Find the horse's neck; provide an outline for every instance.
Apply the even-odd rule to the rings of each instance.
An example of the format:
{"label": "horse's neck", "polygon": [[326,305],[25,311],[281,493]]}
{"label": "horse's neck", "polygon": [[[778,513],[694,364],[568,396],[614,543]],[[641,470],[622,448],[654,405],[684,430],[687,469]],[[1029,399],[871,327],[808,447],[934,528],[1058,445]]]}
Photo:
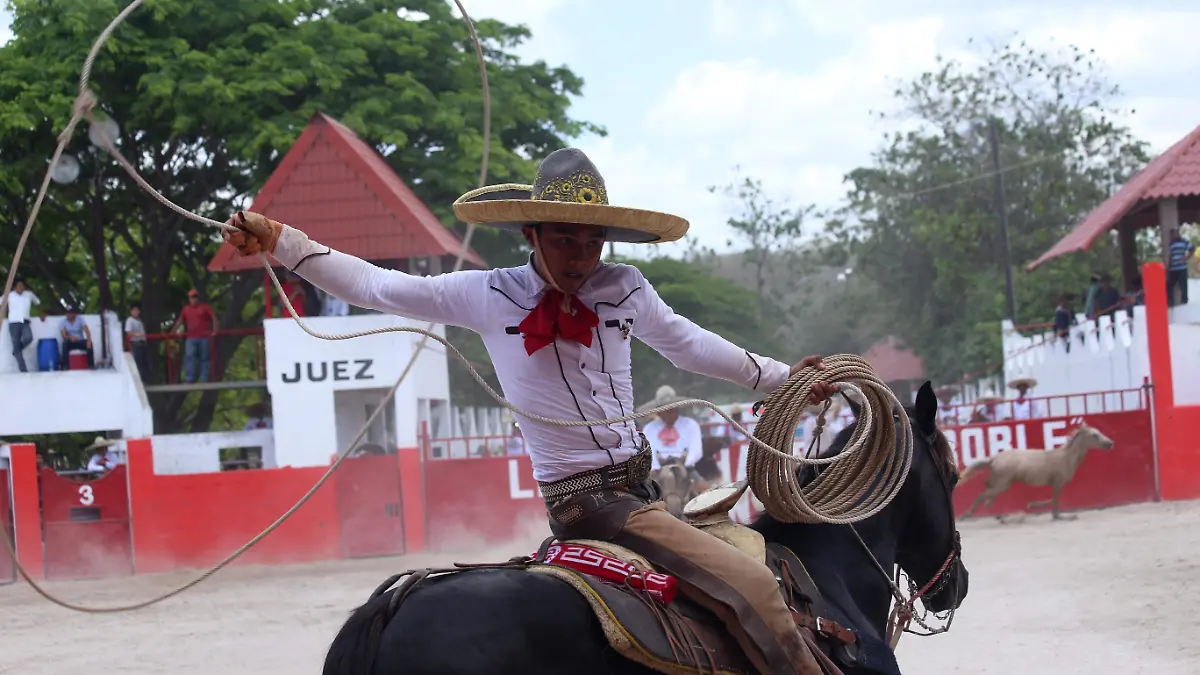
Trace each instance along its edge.
{"label": "horse's neck", "polygon": [[896,559],[896,543],[889,538],[876,536],[877,532],[892,532],[890,527],[869,524],[865,522],[855,525],[874,557],[885,570],[887,577],[882,574],[855,537],[855,533],[849,526],[822,524],[776,524],[764,533],[768,541],[786,546],[799,557],[821,592],[827,607],[839,615],[833,618],[850,621],[858,629],[868,628],[882,638],[885,630],[892,597],[889,581],[893,573]]}
{"label": "horse's neck", "polygon": [[1083,434],[1075,433],[1060,450],[1061,454],[1064,459],[1065,464],[1071,467],[1077,467],[1082,461],[1088,450],[1088,445]]}

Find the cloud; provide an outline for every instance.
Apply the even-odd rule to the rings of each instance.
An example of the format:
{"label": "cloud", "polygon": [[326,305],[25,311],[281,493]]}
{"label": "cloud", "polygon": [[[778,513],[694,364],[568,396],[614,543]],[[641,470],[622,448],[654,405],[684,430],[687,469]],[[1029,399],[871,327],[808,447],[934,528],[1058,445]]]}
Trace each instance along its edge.
{"label": "cloud", "polygon": [[1129,93],[1121,103],[1138,110],[1127,122],[1159,152],[1200,123],[1187,112],[1200,109],[1200,94],[1187,89],[1188,76],[1200,68],[1200,42],[1175,38],[1178,26],[1200,25],[1200,8],[1169,0],[1136,5],[1118,0],[1068,0],[1048,10],[1043,2],[990,0],[966,6],[946,0],[840,0],[836,4],[814,0],[791,0],[792,21],[779,20],[778,6],[756,13],[728,0],[712,0],[708,22],[709,33],[720,41],[747,43],[767,40],[777,26],[787,26],[788,33],[775,41],[811,40],[818,56],[808,60],[774,58],[767,44],[732,58],[708,59],[683,66],[656,98],[646,103],[643,124],[595,145],[601,170],[623,189],[611,191],[620,203],[673,210],[692,221],[692,233],[704,243],[723,250],[728,231],[724,221],[736,212],[736,205],[707,192],[708,185],[728,183],[733,165],[762,180],[769,196],[795,204],[837,205],[845,192],[844,173],[867,162],[886,129],[868,113],[891,108],[893,84],[933,67],[936,55],[972,60],[966,39],[1003,41],[1015,31],[1039,48],[1072,44],[1097,51],[1111,79]]}
{"label": "cloud", "polygon": [[[474,21],[484,18],[496,19],[508,24],[524,24],[531,30],[532,38],[514,52],[525,60],[541,58],[551,62],[562,62],[568,60],[573,54],[572,42],[554,25],[554,15],[563,8],[567,0],[462,0],[464,6]],[[458,15],[457,5],[452,10]]]}

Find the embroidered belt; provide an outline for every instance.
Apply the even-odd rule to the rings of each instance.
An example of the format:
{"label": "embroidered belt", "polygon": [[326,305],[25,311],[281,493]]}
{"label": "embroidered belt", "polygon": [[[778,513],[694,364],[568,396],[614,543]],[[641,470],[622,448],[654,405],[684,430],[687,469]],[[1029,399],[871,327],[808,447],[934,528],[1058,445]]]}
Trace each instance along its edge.
{"label": "embroidered belt", "polygon": [[647,441],[643,438],[642,449],[625,461],[616,464],[578,473],[556,481],[538,483],[542,497],[548,504],[582,493],[630,486],[642,483],[649,477],[652,465],[652,454]]}

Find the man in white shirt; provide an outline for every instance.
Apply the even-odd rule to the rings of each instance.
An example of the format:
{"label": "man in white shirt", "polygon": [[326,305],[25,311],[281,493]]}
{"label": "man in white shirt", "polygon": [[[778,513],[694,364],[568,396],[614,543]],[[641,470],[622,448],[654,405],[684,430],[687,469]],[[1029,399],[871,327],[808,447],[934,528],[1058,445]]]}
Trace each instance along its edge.
{"label": "man in white shirt", "polygon": [[[813,356],[794,366],[750,353],[674,313],[636,266],[600,262],[606,241],[641,243],[675,241],[686,233],[688,222],[674,215],[609,205],[604,181],[590,160],[578,149],[555,150],[540,164],[533,185],[499,185],[474,190],[455,200],[454,211],[461,220],[521,232],[533,250],[527,265],[511,268],[460,272],[424,277],[386,270],[310,240],[304,233],[255,213],[239,212],[229,221],[240,230],[224,236],[243,256],[266,252],[316,286],[354,305],[420,320],[465,327],[481,334],[506,398],[519,407],[553,419],[590,420],[619,417],[633,411],[630,336],[641,340],[683,369],[740,383],[759,392],[773,391],[800,367],[825,367]],[[766,566],[736,548],[669,515],[649,476],[652,461],[650,447],[631,422],[608,425],[567,427],[523,419],[522,430],[554,533],[562,539],[598,538],[623,545],[665,567],[681,582],[682,591],[721,617],[761,673],[821,672],[779,591],[775,576]],[[832,386],[818,385],[811,403],[821,402],[835,391]]]}
{"label": "man in white shirt", "polygon": [[32,305],[36,304],[40,306],[40,301],[34,293],[28,289],[23,279],[16,279],[13,288],[8,295],[7,304],[8,312],[7,321],[14,357],[21,372],[28,372],[23,352],[33,341],[32,330],[30,322]]}
{"label": "man in white shirt", "polygon": [[[654,420],[646,424],[642,432],[649,442],[652,452],[652,471],[659,470],[663,461],[669,459],[682,459],[685,467],[694,473],[694,465],[703,457],[702,431],[698,422],[693,418],[680,415],[677,408],[660,412]],[[676,394],[672,387],[664,385],[657,390],[656,397],[639,408],[639,411],[673,403],[684,399]],[[699,477],[693,475],[693,481]]]}
{"label": "man in white shirt", "polygon": [[85,451],[91,451],[92,454],[85,469],[90,472],[103,473],[114,469],[118,464],[116,457],[108,449],[118,444],[116,441],[97,436],[92,444],[85,448]]}
{"label": "man in white shirt", "polygon": [[1008,402],[1012,420],[1026,420],[1042,418],[1046,416],[1042,401],[1035,401],[1028,397],[1029,390],[1037,386],[1037,379],[1030,377],[1017,377],[1007,384],[1018,392],[1017,398]]}

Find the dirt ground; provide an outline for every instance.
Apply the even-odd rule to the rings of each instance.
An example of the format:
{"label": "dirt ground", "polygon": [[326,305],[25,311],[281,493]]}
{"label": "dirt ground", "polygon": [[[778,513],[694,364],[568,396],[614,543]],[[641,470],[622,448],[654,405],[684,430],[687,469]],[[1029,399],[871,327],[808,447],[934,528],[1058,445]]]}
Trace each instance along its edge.
{"label": "dirt ground", "polygon": [[[1146,505],[1080,513],[1077,521],[1055,523],[1042,516],[1004,526],[991,519],[963,523],[964,557],[971,571],[971,592],[948,634],[931,637],[904,636],[898,651],[905,672],[932,675],[956,673],[1105,673],[1179,675],[1200,674],[1200,631],[1195,612],[1200,595],[1200,502]],[[75,675],[80,673],[257,675],[319,673],[325,649],[346,614],[391,572],[436,563],[432,555],[280,567],[245,567],[224,571],[195,589],[155,607],[135,613],[88,615],[65,611],[42,600],[23,584],[0,586],[0,672]],[[127,603],[151,597],[190,579],[188,572],[113,580],[49,584],[50,591],[72,601],[94,605]],[[531,550],[526,544],[455,560],[501,559]]]}

